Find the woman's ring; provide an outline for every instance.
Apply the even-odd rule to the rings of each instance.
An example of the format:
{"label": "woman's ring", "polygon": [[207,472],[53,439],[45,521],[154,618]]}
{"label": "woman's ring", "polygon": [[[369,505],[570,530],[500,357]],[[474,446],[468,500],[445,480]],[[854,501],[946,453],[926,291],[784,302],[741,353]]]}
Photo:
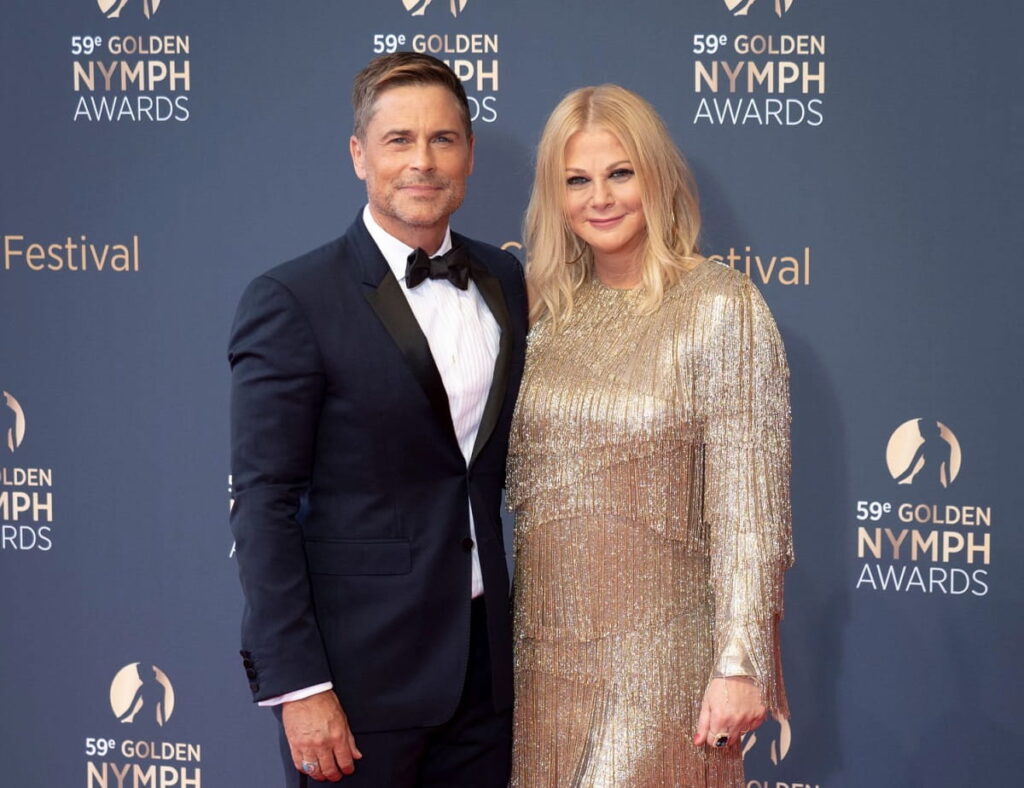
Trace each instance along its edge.
{"label": "woman's ring", "polygon": [[725,747],[728,743],[729,738],[729,734],[724,732],[716,735],[715,740],[714,738],[713,746],[717,748],[721,748]]}
{"label": "woman's ring", "polygon": [[302,771],[307,774],[312,774],[318,770],[319,766],[318,761],[302,761]]}

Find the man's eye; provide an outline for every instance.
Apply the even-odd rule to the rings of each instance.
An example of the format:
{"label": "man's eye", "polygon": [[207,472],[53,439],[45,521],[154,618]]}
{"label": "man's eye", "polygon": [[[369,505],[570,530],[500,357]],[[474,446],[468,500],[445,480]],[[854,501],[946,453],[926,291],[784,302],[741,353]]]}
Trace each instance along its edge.
{"label": "man's eye", "polygon": [[408,143],[408,138],[404,137],[393,137],[388,140],[388,144],[397,145],[403,145]]}
{"label": "man's eye", "polygon": [[440,135],[434,139],[435,141],[440,143],[449,144],[453,142],[452,138],[446,135]]}

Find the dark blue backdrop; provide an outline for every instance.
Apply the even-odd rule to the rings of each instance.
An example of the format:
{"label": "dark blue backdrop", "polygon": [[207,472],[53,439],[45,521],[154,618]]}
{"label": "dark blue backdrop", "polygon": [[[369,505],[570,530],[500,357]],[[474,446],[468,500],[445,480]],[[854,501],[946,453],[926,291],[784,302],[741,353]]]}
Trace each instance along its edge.
{"label": "dark blue backdrop", "polygon": [[[236,652],[240,599],[227,526],[226,335],[237,297],[252,275],[340,234],[363,202],[347,156],[350,78],[378,49],[422,47],[456,63],[477,108],[477,168],[456,228],[496,243],[516,242],[531,175],[531,152],[547,112],[571,88],[611,80],[641,92],[658,107],[699,177],[707,248],[754,276],[778,318],[793,369],[795,566],[788,579],[783,651],[794,716],[789,730],[770,722],[747,744],[750,788],[1009,785],[1022,780],[1011,758],[1021,705],[1022,490],[1014,446],[1021,448],[1020,220],[1015,216],[1021,178],[1020,7],[1004,2],[863,3],[834,0],[469,1],[199,0],[68,0],[47,4],[4,2],[0,38],[0,97],[2,101],[0,405],[0,712],[4,728],[0,784],[24,786],[255,786],[276,784],[279,770],[271,714],[251,706]],[[927,462],[910,483],[897,484],[886,463],[908,464],[917,445],[915,418],[923,423]],[[944,488],[935,462],[957,444],[959,474]]]}

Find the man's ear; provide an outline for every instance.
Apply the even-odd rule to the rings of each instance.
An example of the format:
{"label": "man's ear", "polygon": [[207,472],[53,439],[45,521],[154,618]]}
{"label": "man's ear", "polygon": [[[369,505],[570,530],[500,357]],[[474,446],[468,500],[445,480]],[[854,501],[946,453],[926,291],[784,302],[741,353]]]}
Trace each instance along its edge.
{"label": "man's ear", "polygon": [[467,176],[472,174],[474,166],[475,140],[475,135],[471,135],[469,138],[469,156]]}
{"label": "man's ear", "polygon": [[363,159],[364,153],[362,144],[356,135],[350,136],[350,153],[355,173],[360,180],[366,180],[366,172]]}

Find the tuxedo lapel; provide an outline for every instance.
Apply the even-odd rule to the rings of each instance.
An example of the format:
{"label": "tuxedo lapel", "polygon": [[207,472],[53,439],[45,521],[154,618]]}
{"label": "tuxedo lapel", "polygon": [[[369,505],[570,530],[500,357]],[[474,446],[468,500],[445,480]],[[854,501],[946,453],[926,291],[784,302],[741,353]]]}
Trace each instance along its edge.
{"label": "tuxedo lapel", "polygon": [[[399,283],[359,217],[348,233],[362,277],[365,298],[396,344],[424,392],[439,423],[456,440],[447,392],[430,350],[429,344],[412,311]],[[472,465],[492,434],[500,416],[507,390],[512,348],[511,322],[501,284],[472,254],[465,239],[452,233],[453,242],[466,248],[470,261],[472,278],[500,329],[499,347],[493,370],[491,384],[468,465]]]}
{"label": "tuxedo lapel", "polygon": [[505,298],[499,280],[471,256],[472,278],[500,328],[499,350],[495,362],[491,385],[470,459],[468,464],[472,465],[492,433],[499,417],[507,390],[509,366],[511,355],[511,326]]}
{"label": "tuxedo lapel", "polygon": [[423,390],[439,423],[455,440],[455,434],[446,390],[430,350],[428,342],[419,325],[397,280],[359,217],[349,233],[358,256],[358,264],[362,270],[365,297],[397,346],[417,381]]}

